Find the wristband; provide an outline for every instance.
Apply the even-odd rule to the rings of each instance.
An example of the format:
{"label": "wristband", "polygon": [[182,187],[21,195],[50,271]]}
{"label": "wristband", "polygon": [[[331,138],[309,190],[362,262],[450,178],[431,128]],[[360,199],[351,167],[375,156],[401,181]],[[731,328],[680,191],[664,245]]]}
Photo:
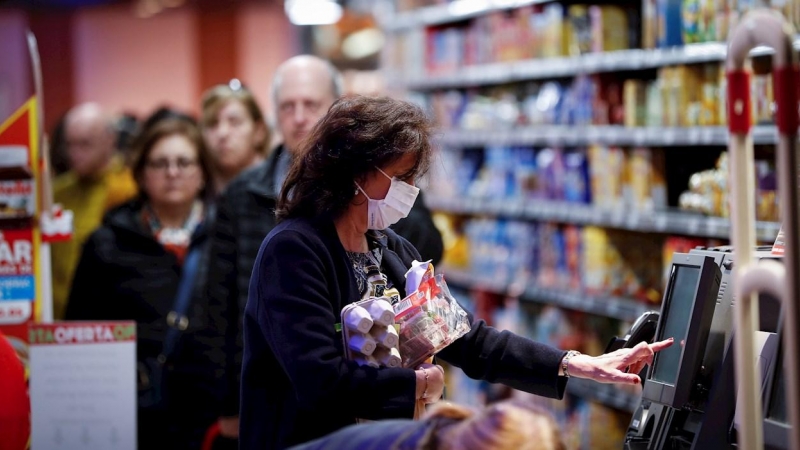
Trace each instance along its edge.
{"label": "wristband", "polygon": [[570,375],[568,371],[568,365],[571,358],[578,355],[581,355],[581,353],[575,350],[569,350],[562,360],[561,366],[564,376],[568,378],[570,377]]}

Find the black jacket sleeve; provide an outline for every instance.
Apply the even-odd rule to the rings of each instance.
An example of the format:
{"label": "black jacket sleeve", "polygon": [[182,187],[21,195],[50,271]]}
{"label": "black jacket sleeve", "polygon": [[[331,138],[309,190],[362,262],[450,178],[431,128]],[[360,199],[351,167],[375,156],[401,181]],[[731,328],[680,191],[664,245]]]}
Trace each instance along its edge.
{"label": "black jacket sleeve", "polygon": [[242,334],[240,323],[241,314],[238,300],[239,296],[237,281],[237,261],[236,228],[235,217],[230,211],[228,198],[224,195],[218,203],[214,223],[211,230],[208,273],[208,306],[211,325],[225,336],[225,349],[220,368],[224,373],[226,390],[223,401],[221,416],[237,416],[239,408],[239,380],[241,364],[241,350]]}
{"label": "black jacket sleeve", "polygon": [[454,342],[437,354],[439,358],[462,369],[467,376],[474,379],[479,379],[494,383],[501,383],[513,388],[538,395],[553,398],[562,399],[568,378],[558,376],[559,366],[566,352],[507,331],[500,331],[488,325],[482,320],[474,320],[470,314],[472,326],[470,332]]}
{"label": "black jacket sleeve", "polygon": [[435,267],[441,261],[443,254],[443,242],[441,234],[433,221],[431,212],[425,204],[422,191],[421,190],[408,216],[391,227],[396,233],[410,242],[417,250],[420,253],[422,260],[431,260]]}
{"label": "black jacket sleeve", "polygon": [[[501,383],[513,388],[542,396],[562,399],[568,378],[558,376],[559,366],[566,352],[507,331],[501,331],[488,325],[484,320],[477,320],[468,312],[472,330],[439,352],[436,357],[462,369],[468,377],[495,383]],[[406,266],[410,266],[411,260],[419,258],[415,249],[401,238],[393,242],[392,246]]]}

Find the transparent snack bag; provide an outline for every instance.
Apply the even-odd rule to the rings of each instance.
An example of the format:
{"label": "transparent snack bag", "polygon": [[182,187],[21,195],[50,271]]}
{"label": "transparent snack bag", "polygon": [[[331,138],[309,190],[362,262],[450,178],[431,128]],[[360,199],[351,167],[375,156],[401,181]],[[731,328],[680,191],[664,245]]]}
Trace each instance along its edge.
{"label": "transparent snack bag", "polygon": [[469,331],[471,327],[468,315],[451,294],[442,274],[433,275],[432,265],[427,276],[422,277],[417,290],[394,306],[395,320],[399,326],[400,344],[399,348],[403,367],[416,368],[420,363],[446,347]]}

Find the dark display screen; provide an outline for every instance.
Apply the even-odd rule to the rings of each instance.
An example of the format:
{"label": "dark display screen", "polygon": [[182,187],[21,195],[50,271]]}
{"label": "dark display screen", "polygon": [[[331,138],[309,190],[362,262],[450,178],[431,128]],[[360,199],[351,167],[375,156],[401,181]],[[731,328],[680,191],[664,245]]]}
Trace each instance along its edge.
{"label": "dark display screen", "polygon": [[675,341],[673,345],[657,353],[652,379],[656,381],[674,386],[676,382],[679,366],[693,308],[695,295],[700,275],[700,267],[675,265],[674,278],[671,288],[670,296],[667,300],[666,318],[663,330],[660,334],[659,339],[673,337]]}
{"label": "dark display screen", "polygon": [[782,351],[778,356],[773,380],[771,397],[767,417],[776,422],[783,423],[788,423],[786,405],[785,378],[785,374],[782,362]]}

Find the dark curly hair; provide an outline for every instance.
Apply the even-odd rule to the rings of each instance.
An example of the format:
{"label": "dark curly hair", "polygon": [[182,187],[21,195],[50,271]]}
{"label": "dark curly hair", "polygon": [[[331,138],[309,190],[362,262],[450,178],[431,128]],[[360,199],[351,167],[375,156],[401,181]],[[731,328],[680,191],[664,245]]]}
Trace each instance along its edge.
{"label": "dark curly hair", "polygon": [[279,221],[292,217],[337,218],[346,210],[356,192],[356,182],[361,182],[377,167],[384,167],[397,161],[409,154],[416,155],[416,163],[407,173],[396,175],[402,180],[413,180],[427,171],[431,159],[432,149],[430,141],[433,125],[421,108],[408,102],[387,97],[370,97],[354,95],[339,98],[313,128],[292,165],[280,193],[276,213]]}

